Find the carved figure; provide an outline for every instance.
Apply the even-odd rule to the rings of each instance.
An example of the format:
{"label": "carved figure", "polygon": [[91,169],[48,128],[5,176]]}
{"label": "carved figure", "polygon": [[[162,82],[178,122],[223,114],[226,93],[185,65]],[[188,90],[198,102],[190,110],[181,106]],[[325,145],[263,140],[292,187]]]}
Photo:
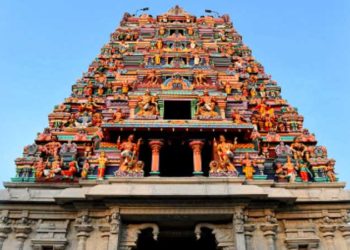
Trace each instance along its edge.
{"label": "carved figure", "polygon": [[336,182],[336,174],[334,170],[335,168],[334,169],[335,164],[335,160],[331,160],[333,159],[329,160],[328,164],[325,168],[324,170],[326,175],[327,176],[329,181],[332,182]]}
{"label": "carved figure", "polygon": [[107,156],[106,156],[104,151],[102,151],[99,156],[97,160],[98,162],[98,168],[97,179],[99,180],[103,180],[105,175],[106,163],[107,165],[108,160]]}
{"label": "carved figure", "polygon": [[68,166],[68,170],[61,170],[61,172],[62,176],[67,177],[73,177],[74,175],[77,171],[77,163],[76,161],[72,161],[70,162],[69,162]]}
{"label": "carved figure", "polygon": [[134,135],[132,134],[128,137],[127,141],[125,141],[121,143],[120,138],[119,136],[117,142],[117,148],[122,151],[121,152],[122,159],[120,165],[119,172],[124,172],[135,171],[134,167],[136,166],[138,171],[139,170],[141,165],[137,164],[139,149],[141,142],[141,138],[138,139],[137,143],[134,143]]}
{"label": "carved figure", "polygon": [[217,107],[217,102],[215,97],[210,96],[208,90],[204,90],[203,93],[203,95],[198,98],[197,109],[197,115],[199,116],[203,116],[214,117],[218,116],[218,112],[215,111],[216,105]]}
{"label": "carved figure", "polygon": [[296,168],[294,164],[292,162],[290,156],[287,156],[287,161],[284,165],[283,168],[286,170],[287,174],[288,181],[291,183],[294,183],[296,178]]}
{"label": "carved figure", "polygon": [[119,123],[123,121],[123,114],[121,108],[117,108],[116,112],[113,114],[113,119],[112,121],[116,123]]}
{"label": "carved figure", "polygon": [[44,176],[44,171],[46,168],[47,163],[45,162],[44,162],[43,158],[38,158],[40,159],[36,162],[35,167],[35,176],[36,178],[40,178]]}
{"label": "carved figure", "polygon": [[298,167],[299,169],[300,178],[301,178],[303,182],[309,182],[310,178],[309,179],[309,175],[312,177],[313,176],[311,172],[305,163],[299,163]]}
{"label": "carved figure", "polygon": [[84,162],[82,169],[81,176],[81,178],[86,179],[90,170],[90,165],[88,160],[87,158]]}
{"label": "carved figure", "polygon": [[55,155],[54,160],[51,164],[51,169],[50,167],[49,175],[46,177],[51,178],[52,178],[59,174],[61,171],[62,162],[59,157],[60,156],[56,156]]}
{"label": "carved figure", "polygon": [[250,160],[248,152],[247,154],[246,152],[245,157],[241,162],[242,166],[243,166],[243,170],[242,170],[245,175],[246,179],[248,180],[252,180],[254,175],[255,171],[252,160]]}
{"label": "carved figure", "polygon": [[57,157],[60,149],[61,148],[61,144],[62,143],[58,142],[57,136],[52,136],[52,141],[46,144],[43,149],[45,150],[43,151],[51,156],[56,157]]}
{"label": "carved figure", "polygon": [[206,80],[206,75],[203,70],[198,70],[194,72],[194,84],[196,87],[199,86],[205,86],[207,85]]}
{"label": "carved figure", "polygon": [[151,95],[149,90],[146,90],[145,94],[141,97],[138,100],[138,104],[139,110],[136,115],[139,116],[147,116],[158,115],[158,105],[156,101],[157,100],[157,96],[153,96]]}
{"label": "carved figure", "polygon": [[[233,161],[234,154],[233,153],[235,149],[235,145],[226,141],[226,139],[224,135],[220,135],[219,140],[219,144],[214,137],[213,144],[214,156],[214,160],[210,163],[209,168],[210,166],[210,173],[214,174],[215,173],[229,173],[238,176],[238,172],[234,165],[232,161]],[[237,143],[235,137],[235,144]]]}
{"label": "carved figure", "polygon": [[232,115],[233,123],[238,124],[246,123],[244,118],[237,109],[234,109],[232,113]]}
{"label": "carved figure", "polygon": [[294,158],[297,162],[299,162],[303,160],[306,152],[307,151],[307,147],[303,144],[300,142],[298,137],[297,136],[294,140],[293,144],[292,142],[290,149],[291,148]]}
{"label": "carved figure", "polygon": [[154,70],[151,70],[147,73],[146,78],[146,80],[147,84],[154,85],[156,85],[159,80],[159,76],[157,74],[156,70],[152,69]]}

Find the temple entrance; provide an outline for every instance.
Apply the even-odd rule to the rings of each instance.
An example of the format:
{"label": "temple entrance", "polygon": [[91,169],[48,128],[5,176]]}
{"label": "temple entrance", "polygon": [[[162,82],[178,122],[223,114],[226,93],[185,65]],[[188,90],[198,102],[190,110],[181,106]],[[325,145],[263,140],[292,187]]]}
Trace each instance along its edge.
{"label": "temple entrance", "polygon": [[212,230],[208,229],[202,230],[201,239],[197,240],[193,231],[193,230],[176,229],[178,230],[161,230],[157,241],[153,239],[152,230],[147,229],[142,231],[138,238],[136,250],[177,250],[181,249],[202,250],[216,250],[217,248],[215,237],[212,233]]}

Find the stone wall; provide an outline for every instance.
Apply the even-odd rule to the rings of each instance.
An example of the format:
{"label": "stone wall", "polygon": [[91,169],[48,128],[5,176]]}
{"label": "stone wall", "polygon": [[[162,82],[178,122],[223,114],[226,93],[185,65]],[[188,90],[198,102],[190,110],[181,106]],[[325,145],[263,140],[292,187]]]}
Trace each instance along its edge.
{"label": "stone wall", "polygon": [[[229,183],[209,181],[200,184],[204,190],[211,190],[211,195],[200,194],[196,183],[193,179],[186,181],[182,179],[182,184],[192,186],[193,193],[191,199],[184,195],[180,184],[172,185],[173,189],[168,191],[170,196],[162,192],[161,183],[166,186],[166,180],[155,180],[152,185],[159,188],[146,196],[142,195],[151,183],[143,181],[127,184],[134,189],[126,196],[119,195],[122,187],[119,182],[89,185],[72,188],[39,188],[34,185],[28,188],[9,184],[8,189],[0,191],[0,249],[45,249],[51,245],[54,249],[102,250],[133,249],[141,231],[147,228],[151,229],[155,240],[162,232],[162,220],[174,218],[182,218],[187,221],[193,220],[193,235],[200,239],[203,228],[212,230],[219,248],[227,250],[242,249],[272,250],[277,249],[350,249],[350,228],[348,214],[350,209],[349,192],[343,189],[343,184],[318,187],[312,185],[277,187],[259,183]],[[238,190],[243,186],[245,191],[240,194],[227,192],[227,185]],[[313,194],[321,187],[324,191],[317,199]],[[124,188],[124,193],[129,192]]]}

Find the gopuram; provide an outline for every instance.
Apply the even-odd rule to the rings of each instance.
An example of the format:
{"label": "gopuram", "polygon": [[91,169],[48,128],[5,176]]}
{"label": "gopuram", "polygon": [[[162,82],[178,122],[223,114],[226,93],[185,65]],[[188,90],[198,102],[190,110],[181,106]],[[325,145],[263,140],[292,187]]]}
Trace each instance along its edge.
{"label": "gopuram", "polygon": [[71,95],[52,110],[47,128],[37,135],[33,144],[24,147],[23,155],[15,160],[16,174],[0,192],[0,249],[69,250],[173,250],[177,249],[192,250],[277,250],[281,249],[300,250],[314,249],[341,250],[350,249],[350,226],[349,222],[350,192],[344,189],[345,183],[339,182],[335,169],[335,161],[328,156],[326,147],[317,144],[316,136],[303,127],[303,116],[281,97],[281,89],[254,57],[235,29],[228,15],[212,15],[210,9],[205,16],[197,17],[176,6],[164,14],[152,16],[144,12],[138,16],[125,13],[119,26],[111,35],[110,39],[80,79],[73,84]]}

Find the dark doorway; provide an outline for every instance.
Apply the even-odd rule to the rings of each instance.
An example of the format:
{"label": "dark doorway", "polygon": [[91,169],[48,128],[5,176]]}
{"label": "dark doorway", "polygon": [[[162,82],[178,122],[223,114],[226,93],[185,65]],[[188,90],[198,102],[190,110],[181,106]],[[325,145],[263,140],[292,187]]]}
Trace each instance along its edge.
{"label": "dark doorway", "polygon": [[181,249],[202,250],[213,250],[217,249],[215,238],[211,230],[207,229],[202,229],[201,239],[197,240],[193,231],[175,231],[169,231],[162,233],[162,229],[157,241],[154,240],[152,235],[151,230],[144,230],[139,236],[137,243],[137,250],[177,250]]}
{"label": "dark doorway", "polygon": [[190,120],[191,118],[191,102],[189,101],[164,101],[164,119],[169,120]]}
{"label": "dark doorway", "polygon": [[193,176],[193,153],[188,143],[189,142],[187,138],[180,136],[175,136],[167,139],[161,151],[160,158],[160,176],[176,177],[180,177]]}

